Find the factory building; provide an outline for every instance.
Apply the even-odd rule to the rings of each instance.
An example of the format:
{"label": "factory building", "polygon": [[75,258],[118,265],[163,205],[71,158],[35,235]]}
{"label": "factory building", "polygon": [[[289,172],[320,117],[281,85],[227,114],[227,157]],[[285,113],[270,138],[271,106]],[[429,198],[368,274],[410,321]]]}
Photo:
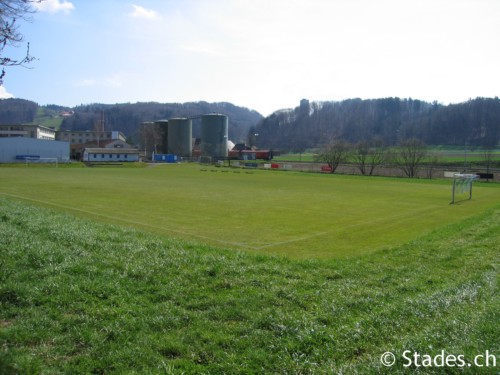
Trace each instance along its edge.
{"label": "factory building", "polygon": [[0,163],[5,163],[26,162],[27,160],[43,162],[48,162],[57,160],[59,162],[69,162],[69,142],[19,137],[0,137]]}
{"label": "factory building", "polygon": [[102,142],[104,143],[113,140],[117,140],[126,141],[126,137],[122,132],[118,131],[83,131],[65,130],[57,131],[56,136],[56,140],[66,141],[72,144],[98,143]]}
{"label": "factory building", "polygon": [[[165,162],[170,163],[193,158],[199,158],[205,162],[212,162],[229,159],[252,160],[258,159],[271,160],[274,152],[266,151],[245,150],[235,147],[235,144],[228,139],[228,128],[229,120],[227,115],[216,113],[207,114],[141,123],[140,129],[142,149],[147,158],[156,162]],[[193,139],[193,119],[200,120],[199,138]]]}
{"label": "factory building", "polygon": [[125,135],[119,131],[82,131],[65,130],[56,132],[56,140],[66,141],[70,143],[70,155],[72,160],[81,160],[85,149],[88,148],[93,148],[108,147],[107,145],[113,142],[121,142],[125,143],[126,139]]}

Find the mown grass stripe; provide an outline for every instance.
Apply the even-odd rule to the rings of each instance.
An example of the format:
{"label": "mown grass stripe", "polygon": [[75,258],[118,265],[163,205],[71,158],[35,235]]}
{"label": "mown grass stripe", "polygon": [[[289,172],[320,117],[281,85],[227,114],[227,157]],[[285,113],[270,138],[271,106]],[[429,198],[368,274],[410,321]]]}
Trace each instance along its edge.
{"label": "mown grass stripe", "polygon": [[108,222],[128,223],[132,226],[138,225],[151,232],[175,236],[183,239],[202,238],[208,243],[263,253],[269,253],[298,258],[326,258],[355,256],[402,244],[430,231],[475,215],[498,203],[499,185],[486,183],[475,186],[473,200],[450,206],[451,188],[450,181],[414,180],[368,177],[338,176],[257,171],[253,175],[237,174],[204,174],[194,165],[176,165],[168,168],[53,169],[3,168],[0,183],[0,192],[31,199],[65,210],[71,209],[80,216]]}
{"label": "mown grass stripe", "polygon": [[252,248],[244,245],[246,244],[229,242],[218,239],[185,232],[163,226],[156,226],[149,223],[140,222],[135,220],[125,219],[121,217],[108,215],[98,212],[86,210],[45,200],[35,199],[20,195],[0,192],[1,195],[26,201],[41,204],[45,206],[61,208],[67,211],[79,212],[97,218],[103,218],[115,222],[120,222],[124,224],[131,224],[135,226],[139,226],[145,228],[149,228],[169,232],[175,234],[187,235],[198,238],[202,240],[207,240],[220,243],[220,244],[234,246]]}

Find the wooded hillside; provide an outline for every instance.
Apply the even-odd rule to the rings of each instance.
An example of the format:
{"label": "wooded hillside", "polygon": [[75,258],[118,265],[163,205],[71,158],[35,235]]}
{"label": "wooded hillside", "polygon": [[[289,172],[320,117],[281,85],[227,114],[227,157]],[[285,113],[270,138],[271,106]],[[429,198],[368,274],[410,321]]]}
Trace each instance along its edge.
{"label": "wooded hillside", "polygon": [[[105,123],[105,130],[111,130],[122,131],[125,135],[137,141],[139,126],[142,122],[181,117],[193,116],[211,113],[222,113],[229,116],[229,138],[236,142],[242,142],[246,140],[249,129],[260,121],[263,117],[257,112],[243,107],[239,107],[229,103],[209,103],[205,102],[179,103],[162,103],[150,102],[146,103],[102,104],[95,104],[83,105],[72,108],[66,108],[53,105],[41,106],[34,102],[21,99],[5,99],[0,101],[0,124],[30,123],[36,121],[37,110],[40,108],[45,109],[50,109],[56,116],[64,111],[71,111],[73,115],[62,118],[61,130],[93,130],[103,112]],[[194,120],[193,125],[193,136],[199,137],[199,121]]]}
{"label": "wooded hillside", "polygon": [[[393,145],[404,139],[417,138],[429,145],[446,145],[497,146],[500,141],[500,98],[477,98],[463,103],[446,105],[410,99],[390,98],[364,100],[360,99],[350,99],[342,101],[310,102],[304,98],[296,108],[277,111],[265,118],[255,111],[228,103],[193,102],[189,103],[157,103],[91,104],[68,108],[53,105],[40,107],[32,101],[20,99],[0,99],[0,124],[23,123],[35,121],[38,112],[61,114],[65,109],[74,114],[61,119],[61,130],[92,130],[104,112],[105,129],[121,131],[133,140],[138,141],[138,130],[141,122],[214,113],[223,113],[229,116],[229,139],[235,142],[249,142],[261,148],[279,149],[285,151],[300,151],[321,146],[336,138],[352,143],[377,139],[387,145]],[[193,137],[199,137],[200,120],[193,122]]]}
{"label": "wooded hillside", "polygon": [[304,100],[294,109],[278,111],[265,118],[252,130],[257,135],[257,143],[260,147],[294,151],[300,151],[327,143],[333,139],[341,139],[351,143],[355,143],[376,138],[388,145],[393,145],[404,139],[417,138],[430,145],[461,145],[494,146],[499,143],[500,131],[500,99],[478,98],[461,104],[444,105],[409,99],[386,98],[369,100],[353,99],[336,102],[311,102]]}
{"label": "wooded hillside", "polygon": [[[212,113],[223,113],[229,117],[229,139],[236,141],[245,141],[250,127],[262,120],[262,115],[255,111],[228,103],[209,103],[201,101],[188,103],[158,103],[152,102],[148,103],[122,104],[107,105],[103,104],[95,104],[80,106],[73,108],[75,112],[74,116],[64,119],[61,129],[66,130],[82,130],[93,129],[95,122],[101,117],[101,111],[104,111],[105,126],[107,130],[117,130],[134,139],[138,139],[139,124],[146,121],[153,121],[179,117],[186,117]],[[199,137],[199,121],[193,121],[193,137]]]}
{"label": "wooded hillside", "polygon": [[16,99],[11,98],[0,100],[0,124],[4,125],[20,123],[28,123],[33,121],[35,117],[37,112],[38,104],[32,101],[21,99]]}

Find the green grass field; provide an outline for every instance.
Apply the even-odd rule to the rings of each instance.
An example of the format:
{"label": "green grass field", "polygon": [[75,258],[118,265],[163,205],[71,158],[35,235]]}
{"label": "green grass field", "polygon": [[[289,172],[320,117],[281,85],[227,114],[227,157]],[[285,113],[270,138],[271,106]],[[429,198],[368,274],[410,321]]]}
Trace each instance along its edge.
{"label": "green grass field", "polygon": [[[305,174],[290,172],[233,170],[192,165],[163,165],[150,168],[86,168],[20,167],[0,168],[0,374],[345,374],[498,374],[500,300],[498,290],[498,251],[500,244],[500,185],[491,183],[475,183],[473,200],[450,205],[451,181]],[[447,355],[463,356],[463,366],[405,367],[404,351],[435,356],[445,351]],[[495,356],[497,367],[489,366],[477,367],[474,358],[487,352]],[[396,363],[388,368],[381,364],[382,353],[394,352]]]}
{"label": "green grass field", "polygon": [[[498,245],[500,241],[500,211],[498,207],[445,227],[400,246],[355,258],[322,260],[299,260],[251,254],[201,245],[114,225],[100,223],[9,199],[0,198],[0,374],[414,374],[497,374],[492,358],[486,368],[484,356],[477,367],[473,359],[488,352],[498,357],[499,343]],[[405,351],[435,357],[444,351],[448,355],[463,356],[463,366],[419,367],[414,363],[409,367],[403,356]],[[381,355],[389,351],[395,354],[396,363],[389,368],[381,365]]]}
{"label": "green grass field", "polygon": [[451,182],[443,180],[419,180],[264,171],[248,171],[236,169],[214,168],[204,169],[197,165],[161,165],[150,168],[87,168],[79,169],[22,167],[1,169],[0,195],[70,212],[76,215],[110,223],[122,224],[178,238],[193,240],[228,248],[242,249],[261,254],[280,254],[297,258],[327,258],[343,256],[356,256],[399,245],[444,226],[474,216],[499,203],[500,188],[497,184],[475,183],[473,200],[451,205]]}

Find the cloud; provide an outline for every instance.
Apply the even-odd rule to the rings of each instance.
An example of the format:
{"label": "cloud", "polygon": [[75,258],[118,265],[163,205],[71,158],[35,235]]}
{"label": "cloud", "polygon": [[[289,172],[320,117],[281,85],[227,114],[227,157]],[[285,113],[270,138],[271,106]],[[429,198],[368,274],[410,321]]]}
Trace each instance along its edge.
{"label": "cloud", "polygon": [[65,0],[46,0],[39,3],[33,3],[36,9],[41,12],[55,13],[62,12],[67,14],[76,8],[74,6],[72,3]]}
{"label": "cloud", "polygon": [[80,88],[81,87],[92,87],[97,85],[98,83],[96,80],[91,78],[92,79],[83,79],[73,82],[73,86],[76,87]]}
{"label": "cloud", "polygon": [[9,93],[5,87],[6,86],[2,86],[4,85],[0,86],[0,99],[4,99],[13,98],[14,96],[13,94]]}
{"label": "cloud", "polygon": [[132,7],[135,9],[129,15],[135,18],[152,19],[156,19],[160,18],[160,16],[156,11],[149,9],[133,4],[132,3]]}
{"label": "cloud", "polygon": [[119,88],[124,87],[126,82],[127,82],[128,76],[125,72],[117,72],[112,74],[107,75],[96,78],[85,78],[78,80],[72,82],[73,87],[80,88]]}
{"label": "cloud", "polygon": [[104,76],[103,85],[110,88],[119,88],[124,87],[124,85],[126,78],[124,74],[119,72],[105,77]]}
{"label": "cloud", "polygon": [[223,48],[217,45],[211,43],[205,42],[196,42],[198,43],[193,43],[182,46],[184,50],[190,52],[211,56],[225,57],[226,55]]}

